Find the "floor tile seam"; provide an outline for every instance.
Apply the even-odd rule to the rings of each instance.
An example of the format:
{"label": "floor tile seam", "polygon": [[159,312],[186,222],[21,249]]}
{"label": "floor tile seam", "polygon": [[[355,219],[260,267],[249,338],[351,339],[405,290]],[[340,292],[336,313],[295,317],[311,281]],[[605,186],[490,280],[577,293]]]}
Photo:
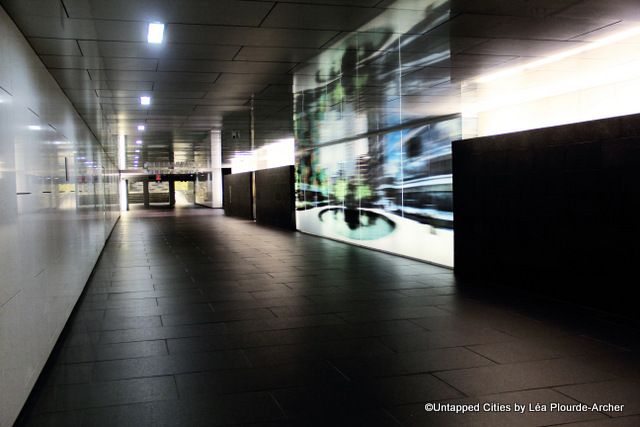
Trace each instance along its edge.
{"label": "floor tile seam", "polygon": [[[280,345],[272,345],[268,344],[266,345],[257,345],[232,347],[218,350],[212,350],[215,351],[239,350],[246,349],[252,349],[270,347],[276,347]],[[344,339],[325,341],[319,341],[315,340],[311,342],[330,343],[336,343],[344,341],[349,341],[353,339],[348,338]],[[207,352],[211,352],[211,350],[207,351],[203,351],[197,350],[199,351],[189,351],[173,352],[169,354],[200,353]],[[184,339],[182,338],[168,338],[167,341]],[[309,342],[302,342],[298,343],[293,343],[290,345],[301,344],[306,344]],[[190,338],[195,338],[193,337],[187,337]],[[282,345],[287,345],[286,343]]]}
{"label": "floor tile seam", "polygon": [[447,385],[455,389],[466,396],[466,394],[456,388],[435,375],[437,373],[442,372],[442,370],[429,370],[425,370],[410,372],[391,374],[386,373],[381,375],[372,376],[371,379],[378,380],[398,378],[407,378],[417,376],[422,376],[427,375],[434,379]]}
{"label": "floor tile seam", "polygon": [[[557,424],[548,424],[543,427],[554,427],[571,426],[575,424],[575,423],[580,421],[567,421],[569,422],[564,422]],[[622,419],[629,418],[627,419],[636,418],[640,421],[640,414],[630,414],[628,415],[623,415],[614,417],[610,417],[610,419]],[[600,419],[595,419],[598,420]]]}
{"label": "floor tile seam", "polygon": [[173,377],[177,374],[160,374],[156,375],[153,375],[137,377],[126,377],[113,379],[103,380],[95,380],[91,377],[90,381],[80,383],[60,384],[54,384],[43,388],[42,393],[49,392],[49,396],[56,389],[70,388],[74,386],[91,386],[112,385],[116,383],[123,383],[136,381],[145,379],[160,378],[168,378]]}
{"label": "floor tile seam", "polygon": [[620,352],[626,352],[633,353],[634,351],[632,348],[626,347],[622,345],[611,342],[588,333],[581,333],[574,335],[578,338],[582,338],[597,344],[604,345],[611,347],[616,350]]}
{"label": "floor tile seam", "polygon": [[[200,335],[190,335],[178,337],[169,337],[152,340],[144,340],[122,341],[103,344],[106,345],[120,343],[148,341],[175,339],[181,339],[205,337],[235,335],[240,336],[250,334],[263,332],[284,331],[289,331],[308,328],[304,326],[299,327],[283,328],[253,329],[249,329],[242,331],[233,331]],[[239,321],[223,322],[204,323],[201,325],[214,325],[221,324],[226,325],[238,322],[242,322],[247,320],[237,320]],[[339,324],[328,324],[309,328],[312,329],[319,328],[323,326],[342,326]],[[350,337],[344,338],[341,340],[349,339],[353,339]],[[259,318],[254,320],[260,320]]]}
{"label": "floor tile seam", "polygon": [[[163,327],[162,324],[159,326],[147,326],[131,327],[111,329],[86,329],[86,332],[81,332],[84,333],[93,333],[110,332],[125,331],[132,330],[147,329],[152,328]],[[162,322],[161,317],[160,315],[153,315],[148,317],[158,317],[161,322]],[[110,321],[106,320],[104,321],[108,322]],[[145,317],[147,316],[143,316],[141,317]]]}
{"label": "floor tile seam", "polygon": [[[58,414],[75,413],[87,411],[92,409],[101,408],[109,408],[130,407],[134,407],[142,405],[147,405],[158,401],[147,401],[143,402],[136,402],[120,404],[113,404],[96,407],[81,408],[75,409],[68,409],[34,412],[33,415],[42,416],[49,416]],[[174,400],[178,400],[176,399],[162,399],[161,401]],[[82,414],[84,419],[84,414]]]}
{"label": "floor tile seam", "polygon": [[[130,406],[143,405],[147,405],[159,402],[163,402],[180,401],[176,398],[164,398],[162,399],[137,401],[128,403],[120,404],[116,404],[94,405],[75,407],[71,409],[63,409],[51,411],[40,411],[32,413],[37,416],[44,415],[50,415],[62,413],[76,413],[81,412],[83,421],[86,414],[83,412],[95,409],[113,408]],[[178,393],[176,389],[176,396]]]}
{"label": "floor tile seam", "polygon": [[84,306],[84,301],[78,308],[78,312],[93,312],[102,311],[104,312],[108,309],[104,308],[99,308],[87,309],[82,307],[83,304]]}
{"label": "floor tile seam", "polygon": [[[256,388],[251,387],[239,390],[225,391],[221,391],[210,393],[194,393],[184,397],[190,399],[199,396],[207,395],[211,396],[211,395],[223,397],[256,393],[270,393],[288,390],[293,390],[303,388],[314,387],[315,385],[311,383],[304,382],[291,385],[265,386],[263,385]],[[349,381],[340,381],[344,383]]]}
{"label": "floor tile seam", "polygon": [[148,265],[138,265],[140,266],[132,265],[129,265],[125,266],[119,266],[111,267],[112,272],[117,271],[123,269],[136,268],[140,269],[147,268],[145,269],[150,269],[150,266]]}
{"label": "floor tile seam", "polygon": [[[339,315],[360,314],[365,314],[370,310],[365,310],[361,311],[342,311],[338,312],[328,313],[326,314],[334,314],[339,316],[346,322],[352,323],[356,325],[362,323],[380,322],[389,321],[396,321],[417,319],[421,317],[408,317],[405,315],[401,317],[371,317],[364,320],[356,320],[345,318]],[[425,307],[431,307],[430,305]],[[405,334],[399,334],[402,335],[407,335]],[[421,306],[417,308],[422,308]],[[424,331],[431,332],[426,330]]]}
{"label": "floor tile seam", "polygon": [[[131,359],[142,359],[152,357],[156,357],[164,355],[162,354],[155,354],[151,355],[123,357],[104,359],[98,359],[77,361],[73,361],[69,362],[62,360],[57,360],[54,366],[64,366],[80,364],[87,363],[97,363],[104,362],[119,361]],[[153,340],[156,341],[161,341],[159,340]],[[153,342],[152,340],[148,342]]]}
{"label": "floor tile seam", "polygon": [[522,363],[530,363],[563,359],[569,359],[578,358],[586,356],[604,354],[605,350],[603,352],[595,351],[587,351],[578,353],[564,354],[557,355],[517,361],[507,362],[503,362],[495,361],[489,357],[475,350],[471,347],[475,346],[479,346],[497,344],[508,343],[511,341],[504,341],[502,342],[493,343],[485,344],[475,344],[465,345],[464,347],[473,352],[483,357],[493,361],[498,365],[508,365]]}
{"label": "floor tile seam", "polygon": [[280,402],[279,401],[274,394],[271,391],[267,393],[269,395],[271,399],[279,410],[284,420],[291,420],[291,418],[284,409]]}
{"label": "floor tile seam", "polygon": [[[483,354],[476,351],[472,348],[471,347],[476,345],[477,344],[474,344],[470,345],[466,345],[461,347],[464,348],[469,351],[481,357],[490,361],[496,365],[501,365],[503,364]],[[543,360],[548,360],[546,359],[542,359]],[[540,359],[536,359],[536,360],[540,360]]]}
{"label": "floor tile seam", "polygon": [[[428,370],[424,373],[429,373],[434,375],[437,374],[453,372],[464,371],[468,371],[476,369],[488,368],[504,366],[496,363],[486,357],[479,355],[488,361],[493,363],[491,364],[481,365],[456,368],[434,369]],[[439,348],[434,350],[457,348],[464,348],[462,347],[448,347],[444,348]],[[418,351],[416,352],[407,352],[410,353],[418,353],[422,351]],[[403,354],[402,352],[398,354]]]}
{"label": "floor tile seam", "polygon": [[[367,400],[373,401],[380,404],[370,409],[380,409],[385,412],[401,425],[403,425],[387,410],[402,406],[414,405],[418,403],[425,403],[421,401],[411,402],[405,402],[400,404],[390,405],[386,405],[382,398],[378,398],[374,395],[366,395]],[[280,387],[272,389],[273,390],[269,392],[278,403],[280,403],[275,395],[273,395],[273,392],[286,391],[297,391],[298,389],[308,387],[307,385],[291,385],[293,386]],[[453,400],[457,398],[448,398],[446,399],[433,399],[430,401],[440,401]],[[294,421],[301,418],[300,416],[296,417],[294,416],[290,418],[287,414],[287,419]],[[359,384],[355,383],[353,384],[356,386]],[[353,381],[349,380],[348,382],[350,383]]]}
{"label": "floor tile seam", "polygon": [[[104,301],[135,301],[156,298],[154,299],[163,298],[181,298],[178,296],[156,296],[158,295],[151,297],[134,297],[130,298],[112,299],[108,299]],[[122,294],[121,292],[117,292],[115,293],[109,293],[106,295]],[[197,297],[201,295],[184,295],[187,296],[193,296]],[[133,291],[131,292],[127,292],[130,293],[136,292],[138,291]],[[151,292],[159,292],[157,291],[148,291]],[[197,288],[190,288],[193,289],[199,289]],[[146,291],[140,291],[143,292],[148,292]]]}
{"label": "floor tile seam", "polygon": [[[628,382],[633,383],[640,384],[640,378],[631,378],[624,376],[619,376],[615,375],[610,378],[598,380],[586,383],[576,384],[574,385],[579,385],[588,384],[593,385],[600,384],[604,384],[614,382]],[[568,385],[560,385],[558,386],[552,386],[555,387],[564,387]]]}
{"label": "floor tile seam", "polygon": [[[578,398],[570,395],[559,390],[554,387],[553,386],[552,390],[570,399],[579,403],[588,404],[588,402],[585,402]],[[594,411],[597,413],[603,415],[608,418],[616,418],[604,412],[598,411]]]}
{"label": "floor tile seam", "polygon": [[[598,380],[596,381],[591,381],[571,383],[557,384],[550,385],[546,386],[530,387],[520,388],[515,389],[503,390],[497,392],[482,394],[472,394],[464,393],[469,397],[474,397],[481,398],[489,396],[498,396],[502,394],[506,394],[530,391],[544,390],[548,390],[560,393],[555,389],[558,387],[564,387],[577,385],[581,385],[596,384],[602,382],[602,380]],[[455,386],[448,383],[444,378],[437,377],[451,387],[456,388]],[[445,371],[439,371],[433,372],[433,376],[443,372]],[[578,402],[576,398],[571,397],[572,400]]]}
{"label": "floor tile seam", "polygon": [[[223,323],[224,324],[239,322],[257,320],[262,320],[283,319],[279,317],[270,317],[266,318],[262,317],[256,317],[258,318],[240,319],[221,320],[201,321],[196,321],[187,323],[183,323],[171,324],[163,326],[164,327],[174,327],[191,326],[191,327],[199,325],[210,325]],[[203,312],[207,314],[207,312]]]}
{"label": "floor tile seam", "polygon": [[130,376],[123,377],[103,379],[99,379],[93,378],[88,382],[78,383],[78,385],[85,385],[89,386],[96,385],[108,385],[120,382],[124,382],[128,381],[148,379],[159,378],[167,378],[171,377],[174,378],[174,383],[177,388],[177,383],[175,383],[175,376],[180,375],[197,373],[214,372],[219,372],[217,371],[188,371],[186,372],[180,372],[160,374],[149,375],[139,376]]}
{"label": "floor tile seam", "polygon": [[227,366],[216,368],[205,368],[181,370],[177,370],[174,372],[161,373],[149,375],[129,376],[115,378],[99,379],[93,377],[93,370],[91,381],[77,384],[81,385],[104,384],[133,380],[137,380],[151,378],[158,378],[182,376],[197,374],[218,374],[222,375],[226,374],[241,373],[253,369],[266,369],[270,367],[266,366],[239,366],[235,367]]}
{"label": "floor tile seam", "polygon": [[[555,357],[547,359],[542,359],[526,361],[519,361],[503,363],[497,362],[491,365],[485,366],[485,368],[512,367],[519,365],[535,364],[541,362],[564,360],[568,362],[573,362],[572,364],[576,364],[575,358],[582,356],[580,355],[575,356],[575,355],[568,356],[563,356]],[[589,367],[586,363],[584,363],[577,361],[578,364],[582,364],[591,371],[595,371],[605,374],[607,373],[602,370]],[[469,344],[461,346],[456,346],[456,348],[465,348],[483,357],[488,360],[492,360],[487,357],[477,353],[474,351],[465,347],[468,345],[477,345],[475,344]],[[620,376],[611,374],[606,374],[613,378],[621,378]],[[467,368],[470,369],[476,369],[474,368]]]}

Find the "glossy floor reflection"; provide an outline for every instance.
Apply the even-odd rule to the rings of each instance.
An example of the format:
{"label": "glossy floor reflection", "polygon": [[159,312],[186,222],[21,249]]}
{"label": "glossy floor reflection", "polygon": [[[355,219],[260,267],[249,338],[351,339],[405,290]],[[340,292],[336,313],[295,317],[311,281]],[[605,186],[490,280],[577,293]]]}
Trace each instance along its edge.
{"label": "glossy floor reflection", "polygon": [[[460,294],[449,270],[316,237],[261,227],[249,222],[223,217],[220,211],[201,209],[134,211],[123,216],[109,242],[69,328],[22,417],[20,425],[39,426],[255,425],[284,426],[439,426],[513,426],[526,425],[625,426],[640,425],[640,365],[633,349],[635,337],[625,333],[615,345],[592,337],[588,323],[550,316],[547,310],[500,303],[490,296]],[[509,413],[486,412],[461,414],[425,412],[427,402],[471,403],[498,402],[507,404],[595,402],[625,404],[624,411]]]}

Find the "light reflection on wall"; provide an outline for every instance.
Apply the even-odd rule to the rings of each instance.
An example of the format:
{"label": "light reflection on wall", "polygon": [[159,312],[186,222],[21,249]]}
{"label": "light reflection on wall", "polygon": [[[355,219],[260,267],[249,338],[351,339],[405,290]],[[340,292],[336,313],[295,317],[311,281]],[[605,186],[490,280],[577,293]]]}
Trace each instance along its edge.
{"label": "light reflection on wall", "polygon": [[295,164],[294,147],[294,139],[286,138],[266,145],[248,153],[237,154],[231,161],[232,173],[238,173],[247,172],[283,166],[289,166]]}
{"label": "light reflection on wall", "polygon": [[582,47],[559,52],[538,60],[480,77],[462,86],[462,112],[466,126],[464,134],[483,136],[578,122],[636,113],[640,112],[638,100],[640,93],[640,27],[635,27],[594,42],[587,43]]}

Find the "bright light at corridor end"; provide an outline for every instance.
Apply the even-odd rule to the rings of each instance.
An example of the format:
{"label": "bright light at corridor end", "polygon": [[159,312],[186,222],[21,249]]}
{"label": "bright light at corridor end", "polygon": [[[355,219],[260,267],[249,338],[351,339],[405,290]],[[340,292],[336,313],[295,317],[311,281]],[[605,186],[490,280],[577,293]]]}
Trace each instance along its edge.
{"label": "bright light at corridor end", "polygon": [[148,33],[147,40],[148,38],[148,43],[153,44],[160,44],[163,42],[164,34],[164,29],[165,25],[161,23],[150,23],[148,27]]}
{"label": "bright light at corridor end", "polygon": [[142,96],[141,95],[140,100],[141,105],[150,105],[151,101],[151,98],[148,96]]}

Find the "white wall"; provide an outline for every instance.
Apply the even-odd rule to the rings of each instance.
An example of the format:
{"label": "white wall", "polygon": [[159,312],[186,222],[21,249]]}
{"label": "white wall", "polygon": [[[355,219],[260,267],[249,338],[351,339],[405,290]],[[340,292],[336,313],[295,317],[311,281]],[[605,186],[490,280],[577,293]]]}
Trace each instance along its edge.
{"label": "white wall", "polygon": [[[21,409],[63,328],[118,217],[118,170],[75,111],[66,97],[4,11],[0,7],[0,426],[10,426]],[[105,136],[106,128],[98,132]]]}

